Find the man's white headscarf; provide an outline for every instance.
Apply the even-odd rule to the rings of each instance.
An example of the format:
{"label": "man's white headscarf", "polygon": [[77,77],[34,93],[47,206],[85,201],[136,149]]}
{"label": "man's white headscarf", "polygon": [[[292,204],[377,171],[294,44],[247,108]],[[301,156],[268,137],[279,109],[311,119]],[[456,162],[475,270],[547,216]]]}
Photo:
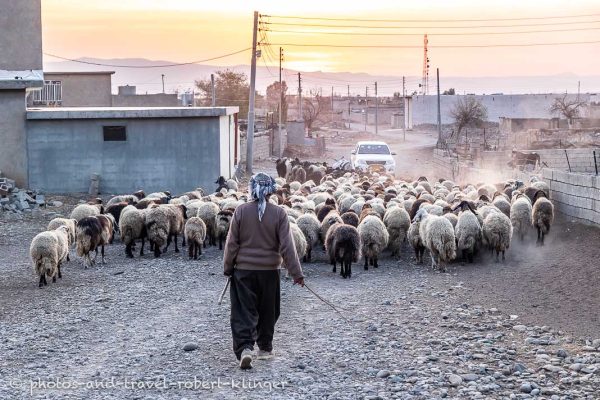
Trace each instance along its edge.
{"label": "man's white headscarf", "polygon": [[262,173],[258,173],[252,177],[249,183],[249,192],[252,196],[253,200],[258,202],[258,211],[259,221],[261,221],[265,211],[266,207],[267,200],[267,196],[275,192],[275,180],[267,174]]}

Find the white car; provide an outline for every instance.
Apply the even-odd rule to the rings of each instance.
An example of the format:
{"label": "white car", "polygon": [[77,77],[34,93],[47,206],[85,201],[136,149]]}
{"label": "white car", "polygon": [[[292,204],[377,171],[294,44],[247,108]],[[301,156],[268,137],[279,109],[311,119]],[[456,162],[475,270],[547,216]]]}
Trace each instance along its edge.
{"label": "white car", "polygon": [[356,148],[351,153],[351,161],[354,169],[364,171],[364,172],[368,171],[370,166],[379,166],[383,167],[386,173],[393,175],[395,171],[396,164],[393,156],[397,154],[391,151],[389,147],[385,142],[377,141],[361,141],[357,143]]}

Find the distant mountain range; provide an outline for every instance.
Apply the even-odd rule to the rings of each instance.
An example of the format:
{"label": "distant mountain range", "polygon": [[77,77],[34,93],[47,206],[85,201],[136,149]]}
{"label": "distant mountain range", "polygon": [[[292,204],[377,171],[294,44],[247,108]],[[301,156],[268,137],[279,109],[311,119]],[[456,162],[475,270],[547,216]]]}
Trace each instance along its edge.
{"label": "distant mountain range", "polygon": [[[183,91],[194,89],[194,80],[209,78],[211,73],[226,68],[245,73],[249,76],[250,69],[249,65],[221,66],[195,64],[182,66],[161,68],[128,68],[116,66],[92,65],[69,61],[44,63],[44,67],[46,72],[69,71],[115,71],[112,81],[115,94],[118,86],[127,84],[137,86],[137,94],[162,92],[161,74],[165,74],[165,91],[170,94],[176,90]],[[582,93],[593,93],[600,92],[600,76],[582,76],[566,73],[558,75],[542,76],[472,77],[440,76],[441,91],[454,87],[457,94],[490,94],[494,93],[513,94],[536,93],[577,93],[579,81]],[[351,95],[364,95],[366,86],[369,85],[369,96],[374,95],[374,82],[378,81],[379,96],[390,96],[395,92],[402,92],[402,76],[387,76],[364,73],[336,72],[319,72],[302,72],[303,90],[307,92],[312,89],[322,90],[324,94],[329,94],[333,85],[335,94],[346,95],[349,84]],[[143,67],[155,65],[174,64],[170,61],[141,59],[112,59],[80,58],[79,60],[91,63]],[[267,67],[261,63],[257,67],[257,91],[264,93],[268,85],[279,78],[277,67]],[[287,81],[290,94],[297,91],[297,71],[284,69],[283,79]],[[422,77],[414,76],[406,76],[406,94],[422,90],[418,87]],[[435,77],[429,79],[429,94],[435,94],[436,86]]]}

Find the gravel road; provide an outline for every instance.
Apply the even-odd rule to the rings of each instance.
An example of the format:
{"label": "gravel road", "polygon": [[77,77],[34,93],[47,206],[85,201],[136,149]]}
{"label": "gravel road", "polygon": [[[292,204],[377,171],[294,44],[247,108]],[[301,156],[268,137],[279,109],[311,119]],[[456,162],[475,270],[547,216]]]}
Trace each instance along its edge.
{"label": "gravel road", "polygon": [[590,245],[600,237],[598,230],[560,220],[543,250],[527,244],[512,246],[503,265],[484,260],[468,266],[455,262],[446,274],[434,272],[426,265],[416,265],[407,245],[399,260],[385,255],[379,269],[365,271],[357,264],[349,281],[332,274],[321,251],[315,263],[303,265],[311,288],[340,308],[347,322],[307,291],[282,278],[282,314],[276,330],[274,359],[255,362],[253,370],[240,372],[232,355],[229,325],[229,302],[215,304],[225,282],[221,270],[221,252],[211,247],[199,261],[188,261],[184,254],[171,251],[158,260],[149,255],[131,260],[125,259],[123,245],[117,241],[107,249],[107,264],[85,269],[72,250],[72,261],[64,266],[63,279],[40,290],[28,257],[29,242],[54,215],[50,211],[66,213],[77,200],[63,198],[64,208],[44,210],[14,222],[0,217],[0,399],[265,399],[427,399],[448,398],[481,399],[597,399],[600,390],[600,328],[597,315],[598,297],[597,261],[600,250]]}

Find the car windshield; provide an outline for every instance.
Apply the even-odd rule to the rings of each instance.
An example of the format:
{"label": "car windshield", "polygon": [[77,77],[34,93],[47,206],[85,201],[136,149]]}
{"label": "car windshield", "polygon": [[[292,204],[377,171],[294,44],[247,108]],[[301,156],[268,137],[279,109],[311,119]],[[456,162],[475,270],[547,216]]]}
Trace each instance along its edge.
{"label": "car windshield", "polygon": [[358,150],[358,154],[372,154],[389,155],[390,151],[387,145],[375,144],[362,144],[364,145],[360,145]]}

